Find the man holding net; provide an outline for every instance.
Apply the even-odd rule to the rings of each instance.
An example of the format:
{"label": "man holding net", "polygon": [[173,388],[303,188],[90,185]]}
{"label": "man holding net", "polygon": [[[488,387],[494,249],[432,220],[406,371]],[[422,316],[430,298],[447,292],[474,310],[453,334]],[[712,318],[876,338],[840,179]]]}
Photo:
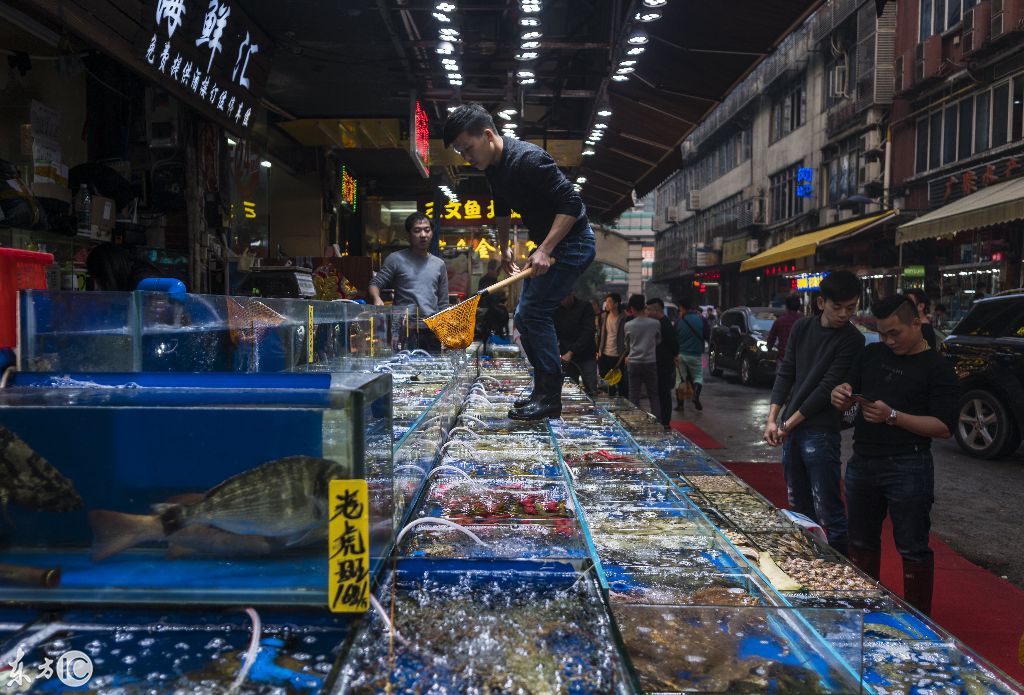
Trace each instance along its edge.
{"label": "man holding net", "polygon": [[529,232],[529,240],[538,245],[522,268],[532,268],[532,276],[526,280],[515,314],[515,321],[526,356],[534,369],[534,388],[529,398],[517,402],[509,414],[512,419],[531,420],[561,416],[562,369],[553,315],[578,278],[595,258],[595,240],[582,199],[548,153],[535,145],[499,135],[490,114],[478,103],[459,106],[450,116],[443,129],[444,146],[451,146],[473,167],[485,173],[492,190],[502,269],[507,273],[519,272],[508,244],[512,208],[520,213]]}

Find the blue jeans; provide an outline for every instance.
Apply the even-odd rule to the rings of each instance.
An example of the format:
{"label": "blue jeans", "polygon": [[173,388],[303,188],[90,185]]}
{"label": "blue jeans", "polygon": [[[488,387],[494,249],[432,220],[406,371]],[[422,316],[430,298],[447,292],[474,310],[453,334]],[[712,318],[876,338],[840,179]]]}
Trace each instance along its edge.
{"label": "blue jeans", "polygon": [[887,512],[891,517],[896,548],[904,559],[911,562],[928,562],[934,555],[929,546],[930,511],[934,498],[934,479],[933,462],[930,449],[912,453],[883,457],[865,457],[854,453],[847,465],[846,478],[846,495],[849,514],[849,533],[851,545],[870,551],[880,551],[882,526]]}
{"label": "blue jeans", "polygon": [[594,234],[589,225],[583,232],[562,240],[550,254],[557,260],[543,276],[527,278],[515,314],[515,326],[519,330],[522,344],[528,360],[537,372],[549,374],[561,373],[562,368],[553,318],[553,314],[579,277],[595,258],[596,247]]}
{"label": "blue jeans", "polygon": [[815,520],[826,529],[829,544],[845,553],[848,534],[847,518],[841,495],[841,437],[839,432],[812,430],[798,427],[784,439],[782,457],[790,508]]}

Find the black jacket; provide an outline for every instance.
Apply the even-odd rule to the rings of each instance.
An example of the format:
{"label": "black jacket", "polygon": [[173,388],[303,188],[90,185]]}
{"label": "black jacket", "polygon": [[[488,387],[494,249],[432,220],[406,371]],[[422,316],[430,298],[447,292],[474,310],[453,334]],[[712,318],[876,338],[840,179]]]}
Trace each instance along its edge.
{"label": "black jacket", "polygon": [[589,302],[576,299],[568,309],[560,305],[556,310],[553,317],[558,341],[559,353],[564,354],[569,351],[573,351],[573,362],[584,362],[594,360],[596,351],[595,334],[595,319],[592,307]]}
{"label": "black jacket", "polygon": [[675,328],[670,320],[666,317],[660,318],[661,330],[661,339],[656,348],[656,359],[659,370],[667,370],[671,371],[674,367],[674,361],[676,356],[679,352],[679,344],[677,334]]}

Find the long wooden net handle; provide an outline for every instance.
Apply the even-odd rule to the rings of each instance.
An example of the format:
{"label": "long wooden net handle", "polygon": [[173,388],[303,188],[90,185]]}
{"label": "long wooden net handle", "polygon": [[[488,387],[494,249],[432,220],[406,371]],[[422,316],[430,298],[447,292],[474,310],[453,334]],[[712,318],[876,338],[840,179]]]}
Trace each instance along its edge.
{"label": "long wooden net handle", "polygon": [[[478,293],[482,296],[510,285],[519,282],[528,278],[534,274],[534,269],[532,266],[519,273],[512,275],[505,279],[495,283],[482,290]],[[552,258],[552,264],[556,260]]]}

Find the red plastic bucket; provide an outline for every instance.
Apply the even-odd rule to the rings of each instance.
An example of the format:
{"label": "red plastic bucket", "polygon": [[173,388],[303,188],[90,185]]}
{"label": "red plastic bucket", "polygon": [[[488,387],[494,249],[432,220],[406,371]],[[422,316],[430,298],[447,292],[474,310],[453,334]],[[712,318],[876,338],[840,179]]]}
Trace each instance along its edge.
{"label": "red plastic bucket", "polygon": [[22,289],[47,289],[45,268],[53,263],[54,258],[52,254],[0,247],[0,348],[15,348],[17,343],[17,311],[18,291]]}

